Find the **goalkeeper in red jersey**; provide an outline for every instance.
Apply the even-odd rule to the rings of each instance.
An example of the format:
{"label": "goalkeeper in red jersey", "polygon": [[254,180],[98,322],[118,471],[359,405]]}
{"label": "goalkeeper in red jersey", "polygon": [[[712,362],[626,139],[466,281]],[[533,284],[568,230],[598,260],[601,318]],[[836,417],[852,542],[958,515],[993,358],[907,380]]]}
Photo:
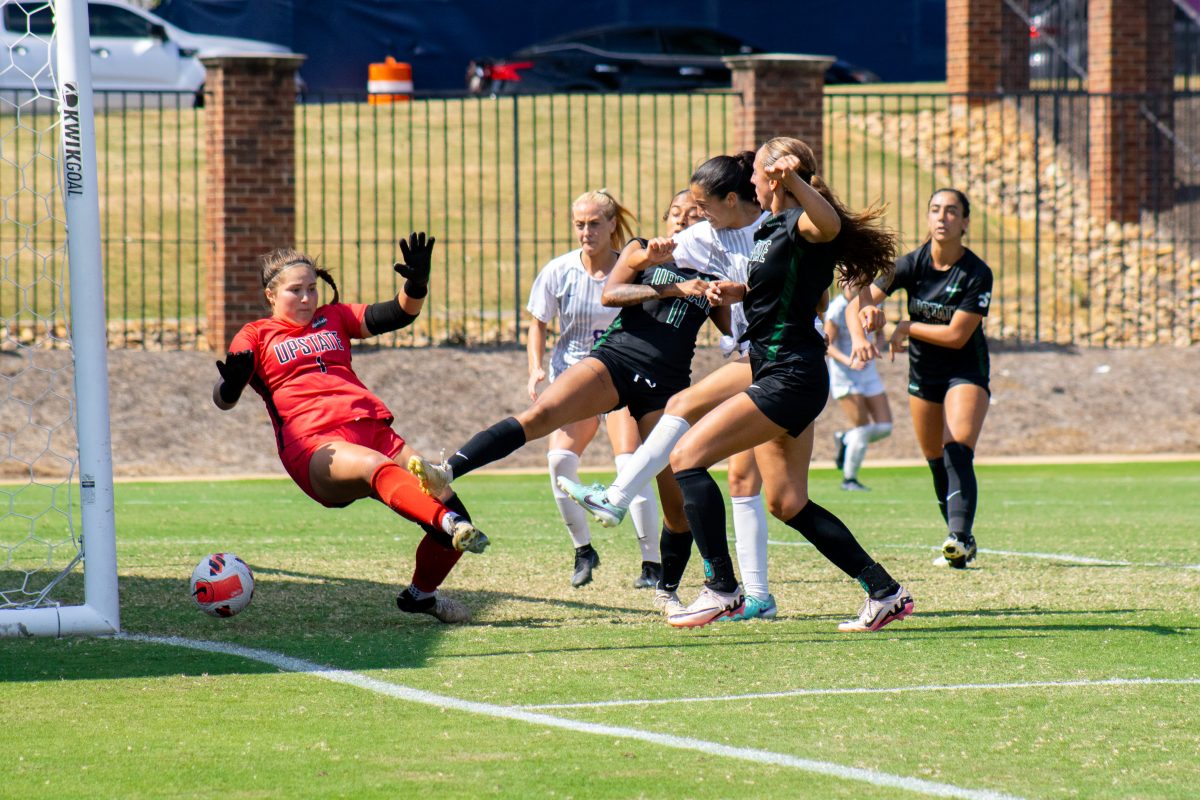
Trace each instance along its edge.
{"label": "goalkeeper in red jersey", "polygon": [[[223,411],[233,408],[247,384],[261,396],[272,419],[280,458],[289,475],[304,492],[326,507],[342,507],[371,496],[426,531],[417,549],[412,584],[398,594],[396,603],[403,612],[429,614],[444,622],[463,622],[471,615],[465,606],[436,592],[464,551],[483,552],[488,538],[472,524],[466,509],[452,490],[437,498],[428,497],[402,465],[417,453],[390,427],[394,417],[385,404],[361,383],[351,365],[351,341],[404,328],[419,315],[427,292],[434,238],[415,232],[399,243],[404,260],[394,268],[406,281],[396,298],[368,305],[341,303],[333,277],[309,256],[292,249],[278,249],[263,257],[261,279],[272,316],[246,324],[234,337],[225,360],[216,362],[220,377],[213,389],[213,401]],[[318,278],[333,288],[332,303],[318,305]]]}

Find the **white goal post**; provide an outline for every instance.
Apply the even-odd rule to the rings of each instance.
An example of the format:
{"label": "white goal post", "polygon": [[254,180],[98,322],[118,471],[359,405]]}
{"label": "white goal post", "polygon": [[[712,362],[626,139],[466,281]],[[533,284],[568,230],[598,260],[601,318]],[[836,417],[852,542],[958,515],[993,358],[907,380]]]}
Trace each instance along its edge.
{"label": "white goal post", "polygon": [[[0,94],[0,271],[0,334],[0,379],[7,396],[0,398],[0,461],[16,462],[0,478],[0,636],[49,636],[110,634],[120,630],[109,414],[105,307],[101,255],[99,200],[86,0],[0,0],[6,22],[22,13],[31,21],[25,37],[0,56],[0,87],[27,78],[28,88]],[[45,69],[20,64],[19,58],[48,43]],[[69,594],[80,563],[83,567],[82,590],[65,602],[55,598],[58,590]],[[62,318],[70,318],[69,340],[62,330]],[[48,14],[53,14],[53,32],[47,37]],[[62,443],[77,444],[77,450],[66,453]],[[67,374],[73,368],[73,389],[68,387]],[[22,388],[32,378],[38,389]],[[33,504],[47,497],[44,510]],[[63,349],[71,358],[55,357]],[[61,270],[64,254],[69,270]]]}

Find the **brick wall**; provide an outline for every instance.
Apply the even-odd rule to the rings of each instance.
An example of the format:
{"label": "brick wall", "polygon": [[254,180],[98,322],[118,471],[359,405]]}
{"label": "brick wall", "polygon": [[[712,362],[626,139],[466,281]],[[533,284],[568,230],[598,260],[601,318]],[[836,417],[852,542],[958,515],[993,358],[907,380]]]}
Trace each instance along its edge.
{"label": "brick wall", "polygon": [[258,257],[274,248],[295,245],[295,75],[303,56],[229,56],[202,59],[207,71],[205,148],[207,160],[204,236],[212,245],[205,258],[206,279],[207,337],[210,349],[223,352],[241,326],[268,313],[261,284]]}
{"label": "brick wall", "polygon": [[772,137],[787,136],[798,138],[810,145],[820,164],[823,156],[823,106],[824,72],[833,61],[833,57],[778,54],[729,57],[725,61],[732,71],[732,88],[739,98],[731,105],[733,140],[733,150],[753,150]]}
{"label": "brick wall", "polygon": [[[1029,85],[1029,29],[1023,19],[1009,8],[1003,0],[947,0],[947,46],[946,63],[948,92],[962,94],[993,94],[999,92],[1018,92],[1027,90]],[[1028,14],[1029,0],[1017,0],[1017,4]],[[971,104],[986,102],[987,98],[971,98]]]}
{"label": "brick wall", "polygon": [[1169,126],[1172,122],[1173,39],[1171,29],[1174,9],[1170,0],[1088,0],[1088,71],[1090,152],[1089,157],[1090,202],[1093,215],[1101,219],[1137,221],[1142,208],[1166,209],[1173,203],[1173,146],[1147,117],[1147,110]]}

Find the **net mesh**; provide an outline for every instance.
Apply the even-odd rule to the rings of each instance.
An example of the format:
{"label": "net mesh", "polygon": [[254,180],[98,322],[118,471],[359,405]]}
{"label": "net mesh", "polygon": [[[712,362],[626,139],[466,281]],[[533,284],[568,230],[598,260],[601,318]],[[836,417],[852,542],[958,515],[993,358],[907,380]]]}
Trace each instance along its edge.
{"label": "net mesh", "polygon": [[0,609],[81,602],[82,584],[74,567],[80,562],[79,522],[74,492],[77,451],[73,369],[67,325],[67,277],[66,224],[61,195],[60,126],[53,68],[54,38],[54,3],[6,2],[0,4],[5,38],[0,53]]}

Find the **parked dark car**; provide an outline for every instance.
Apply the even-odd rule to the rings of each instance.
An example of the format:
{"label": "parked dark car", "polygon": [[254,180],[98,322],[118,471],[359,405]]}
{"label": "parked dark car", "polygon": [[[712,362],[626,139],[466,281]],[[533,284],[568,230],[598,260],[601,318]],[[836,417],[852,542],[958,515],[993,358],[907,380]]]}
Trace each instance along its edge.
{"label": "parked dark car", "polygon": [[[466,78],[468,91],[473,94],[505,94],[550,92],[673,91],[729,86],[731,76],[721,57],[764,52],[734,36],[710,28],[691,26],[612,25],[579,31],[523,48],[504,59],[481,59],[470,62]],[[863,83],[880,80],[876,74],[839,60],[826,73],[826,83]]]}

